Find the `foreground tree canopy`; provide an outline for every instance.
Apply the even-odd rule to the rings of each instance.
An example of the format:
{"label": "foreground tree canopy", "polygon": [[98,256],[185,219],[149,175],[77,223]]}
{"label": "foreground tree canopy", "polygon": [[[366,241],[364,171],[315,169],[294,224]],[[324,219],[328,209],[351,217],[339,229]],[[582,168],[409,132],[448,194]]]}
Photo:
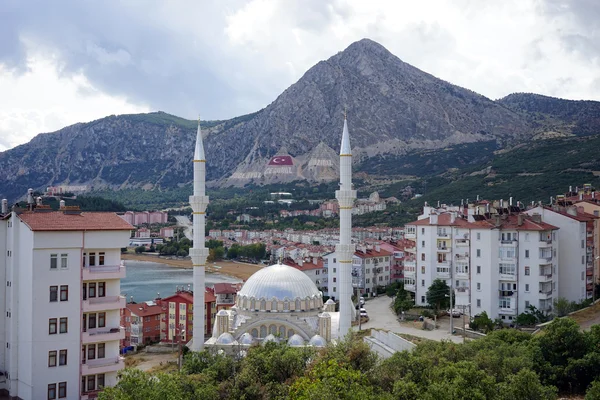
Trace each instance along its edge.
{"label": "foreground tree canopy", "polygon": [[435,400],[446,399],[538,400],[556,399],[558,394],[586,394],[588,400],[600,399],[600,326],[594,326],[590,332],[580,332],[576,323],[571,318],[556,319],[539,335],[534,336],[511,329],[495,331],[484,338],[464,344],[445,342],[426,342],[418,345],[414,351],[397,353],[389,359],[381,360],[358,338],[350,337],[334,346],[323,349],[289,347],[284,344],[269,343],[249,349],[247,356],[240,360],[206,351],[186,354],[182,372],[152,375],[138,370],[130,369],[122,371],[117,387],[105,389],[100,395],[100,400],[229,399],[300,399],[305,400],[357,399]]}

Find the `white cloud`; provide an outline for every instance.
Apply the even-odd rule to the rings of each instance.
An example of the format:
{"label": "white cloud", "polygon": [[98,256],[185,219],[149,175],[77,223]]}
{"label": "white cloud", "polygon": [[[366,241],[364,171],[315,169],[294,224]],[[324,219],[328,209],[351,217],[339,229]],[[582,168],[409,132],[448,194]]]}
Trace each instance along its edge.
{"label": "white cloud", "polygon": [[28,71],[21,75],[0,66],[0,151],[27,142],[38,133],[54,131],[71,124],[90,121],[112,114],[136,113],[149,111],[148,107],[128,103],[125,99],[108,95],[97,90],[83,75],[61,76],[56,63],[51,60],[31,56],[28,60],[27,65]]}

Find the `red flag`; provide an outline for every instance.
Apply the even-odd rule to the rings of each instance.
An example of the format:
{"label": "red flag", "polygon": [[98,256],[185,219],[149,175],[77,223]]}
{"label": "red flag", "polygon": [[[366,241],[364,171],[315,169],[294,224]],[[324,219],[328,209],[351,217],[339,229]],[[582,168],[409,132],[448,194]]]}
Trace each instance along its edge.
{"label": "red flag", "polygon": [[290,156],[276,156],[272,157],[268,164],[270,166],[292,166],[293,164],[292,157]]}

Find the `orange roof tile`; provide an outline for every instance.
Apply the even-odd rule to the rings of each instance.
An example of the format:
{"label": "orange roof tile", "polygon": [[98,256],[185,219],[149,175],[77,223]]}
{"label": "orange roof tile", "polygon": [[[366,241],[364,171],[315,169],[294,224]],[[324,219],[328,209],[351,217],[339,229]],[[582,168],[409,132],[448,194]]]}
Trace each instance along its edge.
{"label": "orange roof tile", "polygon": [[126,307],[131,313],[141,317],[146,316],[154,315],[163,313],[166,309],[166,307],[164,311],[160,305],[147,306],[144,302],[139,304],[127,304]]}
{"label": "orange roof tile", "polygon": [[61,211],[46,212],[26,211],[17,216],[33,231],[81,231],[85,230],[89,231],[106,230],[133,230],[134,227],[116,214],[112,212],[83,212],[76,214],[66,214]]}

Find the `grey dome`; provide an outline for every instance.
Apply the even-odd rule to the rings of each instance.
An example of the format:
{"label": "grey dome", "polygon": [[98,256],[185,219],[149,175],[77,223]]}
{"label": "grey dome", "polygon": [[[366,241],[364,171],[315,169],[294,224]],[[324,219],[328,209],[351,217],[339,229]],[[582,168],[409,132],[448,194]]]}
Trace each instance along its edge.
{"label": "grey dome", "polygon": [[218,338],[216,342],[216,344],[227,345],[234,344],[235,340],[233,336],[228,332],[223,332]]}
{"label": "grey dome", "polygon": [[335,301],[330,298],[331,299],[329,299],[324,303],[327,305],[334,305],[336,304]]}
{"label": "grey dome", "polygon": [[279,339],[274,336],[273,334],[269,334],[264,338],[263,343],[272,342],[279,343]]}
{"label": "grey dome", "polygon": [[326,340],[321,336],[319,335],[315,335],[310,339],[309,344],[310,346],[319,347],[325,347],[327,344]]}
{"label": "grey dome", "polygon": [[288,340],[288,345],[293,347],[300,346],[304,346],[305,343],[303,338],[299,335],[297,334],[293,334]]}
{"label": "grey dome", "polygon": [[246,296],[247,298],[262,299],[270,300],[274,298],[281,301],[287,298],[292,301],[298,298],[302,299],[307,298],[319,298],[323,296],[316,286],[308,276],[299,270],[293,267],[281,264],[276,264],[260,270],[253,274],[246,282],[238,293],[238,297]]}
{"label": "grey dome", "polygon": [[217,316],[228,316],[228,312],[224,309],[220,310],[217,314]]}
{"label": "grey dome", "polygon": [[254,342],[255,341],[253,337],[250,333],[246,332],[240,336],[239,341],[242,345],[252,345]]}

